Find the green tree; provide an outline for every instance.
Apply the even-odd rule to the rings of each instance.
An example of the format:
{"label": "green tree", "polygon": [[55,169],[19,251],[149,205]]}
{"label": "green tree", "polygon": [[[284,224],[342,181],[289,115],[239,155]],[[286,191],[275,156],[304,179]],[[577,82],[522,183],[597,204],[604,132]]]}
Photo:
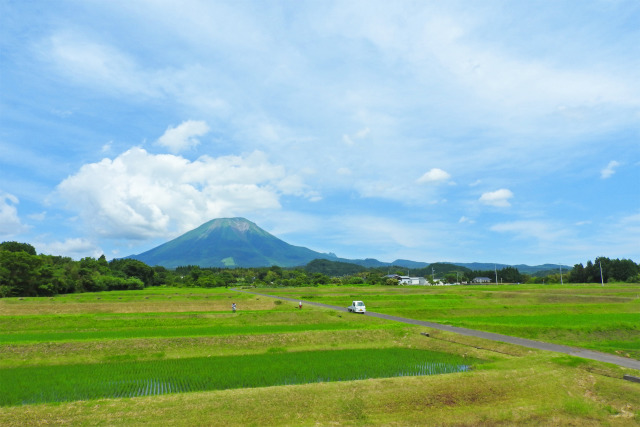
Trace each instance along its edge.
{"label": "green tree", "polygon": [[38,288],[40,284],[38,273],[38,269],[42,266],[42,259],[36,255],[32,255],[24,251],[16,251],[0,250],[0,284],[3,288],[3,294],[10,296],[38,296]]}
{"label": "green tree", "polygon": [[226,270],[225,270],[218,275],[218,280],[221,286],[225,286],[226,287],[234,285],[236,283],[236,279],[235,278],[230,271]]}
{"label": "green tree", "polygon": [[327,284],[330,282],[330,278],[327,276],[321,273],[314,273],[311,278],[311,284],[316,285],[320,285]]}
{"label": "green tree", "polygon": [[447,283],[451,284],[456,283],[457,277],[458,276],[454,273],[447,273],[444,278]]}
{"label": "green tree", "polygon": [[138,260],[132,259],[118,259],[116,260],[112,260],[109,264],[111,271],[125,276],[123,277],[129,278],[134,277],[139,279],[143,282],[145,287],[154,285],[154,280],[155,272],[153,268]]}
{"label": "green tree", "polygon": [[383,284],[389,286],[397,286],[399,285],[399,281],[393,278],[387,278]]}
{"label": "green tree", "polygon": [[25,252],[30,255],[37,255],[35,248],[31,245],[27,243],[23,243],[12,241],[6,241],[1,243],[0,244],[0,251],[4,250],[12,252]]}
{"label": "green tree", "polygon": [[206,269],[202,270],[198,270],[197,278],[194,284],[199,287],[210,288],[217,287],[222,285],[218,274],[215,274],[213,271]]}
{"label": "green tree", "polygon": [[640,271],[639,267],[632,260],[626,259],[616,259],[611,261],[610,266],[610,271],[611,279],[617,281],[627,281],[637,275]]}
{"label": "green tree", "polygon": [[275,271],[270,269],[264,277],[263,281],[268,285],[278,285],[280,282],[281,276]]}
{"label": "green tree", "polygon": [[579,264],[575,264],[572,270],[570,271],[568,281],[572,283],[586,283],[587,281],[587,274],[583,265],[581,263]]}

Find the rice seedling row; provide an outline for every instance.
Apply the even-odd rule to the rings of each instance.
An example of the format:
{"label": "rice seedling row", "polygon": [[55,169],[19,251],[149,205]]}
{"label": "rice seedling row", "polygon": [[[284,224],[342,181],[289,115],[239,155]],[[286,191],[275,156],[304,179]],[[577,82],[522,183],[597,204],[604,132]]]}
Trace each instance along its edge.
{"label": "rice seedling row", "polygon": [[0,406],[8,406],[41,403],[108,398],[133,397],[185,392],[258,387],[404,376],[429,375],[467,371],[480,360],[445,353],[405,348],[291,352],[280,352],[252,355],[161,360],[155,361],[11,368],[0,369]]}

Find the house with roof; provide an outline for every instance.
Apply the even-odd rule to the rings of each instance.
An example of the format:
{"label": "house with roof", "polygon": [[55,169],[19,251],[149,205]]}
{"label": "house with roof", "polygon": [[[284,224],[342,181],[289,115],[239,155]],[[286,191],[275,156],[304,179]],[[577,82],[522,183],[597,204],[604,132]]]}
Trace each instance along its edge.
{"label": "house with roof", "polygon": [[491,279],[487,277],[476,277],[471,281],[474,283],[491,283]]}
{"label": "house with roof", "polygon": [[395,275],[387,275],[386,278],[391,278],[397,280],[399,285],[419,285],[423,286],[425,285],[429,285],[429,282],[423,277],[415,277]]}

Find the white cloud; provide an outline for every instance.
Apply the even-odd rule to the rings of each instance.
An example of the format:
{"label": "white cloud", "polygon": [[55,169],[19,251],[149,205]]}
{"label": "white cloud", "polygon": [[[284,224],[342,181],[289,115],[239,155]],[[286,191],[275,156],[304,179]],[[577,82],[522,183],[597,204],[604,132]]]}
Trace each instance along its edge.
{"label": "white cloud", "polygon": [[88,256],[96,258],[100,257],[104,252],[92,242],[83,238],[69,238],[62,241],[58,241],[42,243],[36,243],[35,246],[40,254],[41,253],[51,255],[68,256],[77,259]]}
{"label": "white cloud", "polygon": [[[640,249],[638,245],[640,238],[640,210],[634,213],[615,213],[600,221],[585,221],[589,226],[586,230],[578,224],[578,231],[587,237],[577,241],[571,241],[571,246],[564,251],[574,254],[573,258],[582,262],[604,253],[610,258],[626,258],[636,260],[640,258]],[[564,243],[569,239],[563,238],[562,242]]]}
{"label": "white cloud", "polygon": [[542,221],[524,220],[520,221],[516,221],[496,224],[490,228],[493,231],[504,233],[510,233],[514,234],[519,238],[530,238],[542,241],[552,241],[559,240],[559,238],[566,235],[566,231],[550,223]]}
{"label": "white cloud", "polygon": [[[317,234],[321,236],[329,250],[336,252],[340,256],[345,256],[353,258],[372,257],[382,261],[392,261],[399,258],[430,262],[447,259],[453,256],[449,252],[456,253],[458,243],[465,240],[451,224],[443,222],[410,222],[393,218],[374,215],[340,215],[326,219],[322,226],[318,227]],[[452,243],[445,248],[438,242],[448,241]],[[327,236],[326,229],[338,230],[337,232]],[[365,248],[355,242],[368,242]],[[342,253],[337,248],[349,252],[349,254]]]}
{"label": "white cloud", "polygon": [[368,127],[363,129],[362,129],[355,133],[357,134],[353,135],[358,139],[362,139],[369,135],[371,131],[370,130]]}
{"label": "white cloud", "polygon": [[264,154],[257,152],[245,157],[229,156],[215,158],[204,156],[192,162],[176,155],[153,155],[140,148],[133,148],[112,159],[104,159],[98,163],[86,164],[76,173],[59,184],[57,190],[71,209],[78,211],[88,228],[102,236],[141,239],[170,235],[187,231],[213,218],[238,215],[250,211],[280,208],[279,196],[283,194],[297,195],[313,199],[320,196],[306,188],[297,177],[287,177],[284,168],[268,162]]}
{"label": "white cloud", "polygon": [[201,143],[198,138],[209,132],[210,129],[206,122],[202,121],[187,120],[176,127],[169,126],[163,135],[158,139],[157,143],[162,146],[166,147],[173,153],[177,153],[186,149],[194,148]]}
{"label": "white cloud", "polygon": [[353,140],[349,135],[345,134],[343,134],[342,139],[345,144],[350,146],[355,144]]}
{"label": "white cloud", "polygon": [[450,174],[443,170],[438,168],[433,168],[420,177],[417,181],[419,183],[439,183],[447,181],[451,178]]}
{"label": "white cloud", "polygon": [[54,34],[50,38],[40,45],[42,56],[49,60],[61,73],[80,83],[100,86],[110,91],[114,90],[124,92],[129,92],[147,95],[157,94],[157,87],[150,75],[144,75],[132,58],[109,45],[93,41],[83,35],[67,31]]}
{"label": "white cloud", "polygon": [[304,183],[301,177],[296,175],[287,175],[282,179],[274,182],[279,191],[285,194],[302,197],[314,202],[320,201],[322,199],[321,195],[317,191],[311,190]]}
{"label": "white cloud", "polygon": [[616,161],[610,161],[607,166],[603,169],[601,171],[601,177],[602,179],[606,179],[612,176],[616,171],[615,169],[619,166],[620,166],[620,163]]}
{"label": "white cloud", "polygon": [[16,206],[19,202],[18,198],[11,194],[0,192],[0,236],[5,237],[13,236],[27,229],[27,227],[22,224],[18,216],[17,208]]}
{"label": "white cloud", "polygon": [[461,223],[474,224],[475,222],[476,221],[472,219],[465,216],[462,216],[459,220],[458,222]]}
{"label": "white cloud", "polygon": [[506,189],[501,189],[491,192],[483,193],[479,199],[481,203],[492,206],[499,207],[507,207],[511,206],[509,201],[514,195],[510,190]]}
{"label": "white cloud", "polygon": [[[631,72],[634,56],[624,54],[611,56],[612,50],[602,48],[606,43],[592,43],[599,39],[597,31],[577,38],[569,37],[557,28],[528,32],[509,24],[512,11],[494,10],[490,7],[456,7],[425,5],[423,1],[410,5],[403,2],[386,2],[366,11],[357,1],[334,9],[331,23],[324,23],[330,30],[357,40],[364,39],[377,48],[377,53],[397,65],[395,69],[413,76],[411,89],[417,93],[429,87],[428,96],[440,111],[431,110],[431,116],[446,110],[451,118],[457,115],[467,127],[476,123],[516,134],[528,127],[540,135],[546,132],[540,122],[547,122],[554,138],[538,138],[535,144],[524,146],[515,138],[511,139],[519,152],[525,151],[529,158],[532,149],[539,153],[539,146],[544,144],[558,150],[559,133],[575,130],[589,132],[629,120],[631,111],[636,111],[640,94],[639,87]],[[557,49],[543,49],[550,34],[556,34],[568,42]],[[575,52],[588,51],[590,55],[579,55],[579,62],[562,56],[571,50]],[[539,19],[550,11],[535,10],[534,14]],[[503,37],[505,33],[517,34],[525,39]],[[402,87],[403,80],[398,78],[394,88]],[[571,145],[571,140],[562,140],[564,147]],[[607,114],[608,121],[601,118]],[[471,161],[478,162],[477,156]]]}
{"label": "white cloud", "polygon": [[55,71],[69,81],[89,88],[120,96],[124,94],[139,102],[145,99],[169,98],[184,105],[195,106],[201,111],[210,113],[226,111],[228,106],[219,96],[218,85],[212,85],[213,76],[219,77],[217,68],[208,68],[198,64],[189,63],[165,68],[151,68],[141,58],[102,41],[89,34],[67,30],[54,33],[36,45],[40,57],[51,65]]}
{"label": "white cloud", "polygon": [[105,154],[111,152],[113,143],[113,141],[108,141],[107,143],[103,145],[101,149],[101,153]]}
{"label": "white cloud", "polygon": [[344,224],[343,236],[355,239],[365,239],[369,242],[375,244],[386,245],[390,243],[410,248],[415,247],[419,247],[423,241],[427,240],[427,236],[431,234],[430,230],[417,229],[414,227],[392,219],[374,216],[364,215],[358,215],[358,216],[339,218]]}
{"label": "white cloud", "polygon": [[362,129],[358,131],[354,134],[353,135],[343,134],[342,139],[345,144],[349,146],[351,146],[355,144],[357,140],[360,140],[365,138],[370,134],[371,130],[367,127]]}
{"label": "white cloud", "polygon": [[47,215],[47,211],[43,211],[39,213],[35,213],[28,215],[28,218],[32,220],[41,222],[42,220],[43,222]]}

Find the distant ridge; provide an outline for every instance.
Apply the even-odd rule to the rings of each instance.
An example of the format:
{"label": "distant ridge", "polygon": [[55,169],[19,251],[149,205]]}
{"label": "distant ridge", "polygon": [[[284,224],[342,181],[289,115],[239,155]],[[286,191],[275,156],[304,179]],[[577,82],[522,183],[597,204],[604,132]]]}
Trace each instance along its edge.
{"label": "distant ridge", "polygon": [[560,266],[566,272],[572,268],[571,266],[552,264],[546,264],[535,266],[531,266],[523,264],[513,265],[509,265],[497,263],[481,263],[477,262],[471,263],[452,263],[451,264],[468,268],[475,271],[485,271],[497,269],[498,270],[508,267],[515,267],[520,273],[527,274],[531,274],[543,271],[559,270]]}
{"label": "distant ridge", "polygon": [[[371,258],[351,260],[337,257],[334,253],[320,253],[304,247],[291,245],[265,231],[254,223],[244,218],[237,217],[214,219],[172,240],[146,252],[128,257],[142,261],[151,266],[163,266],[167,268],[175,268],[180,266],[195,265],[202,267],[269,267],[275,265],[282,267],[301,267],[317,259],[321,259],[352,264],[367,268],[386,267],[392,266],[413,269],[426,268],[430,263],[399,259],[392,262],[384,262]],[[485,270],[501,269],[509,265],[504,264],[484,263],[450,263],[445,263],[480,271]],[[557,270],[560,266],[553,264],[547,264],[540,266],[514,265],[521,273],[530,274],[540,271]],[[569,266],[561,266],[569,270]]]}

